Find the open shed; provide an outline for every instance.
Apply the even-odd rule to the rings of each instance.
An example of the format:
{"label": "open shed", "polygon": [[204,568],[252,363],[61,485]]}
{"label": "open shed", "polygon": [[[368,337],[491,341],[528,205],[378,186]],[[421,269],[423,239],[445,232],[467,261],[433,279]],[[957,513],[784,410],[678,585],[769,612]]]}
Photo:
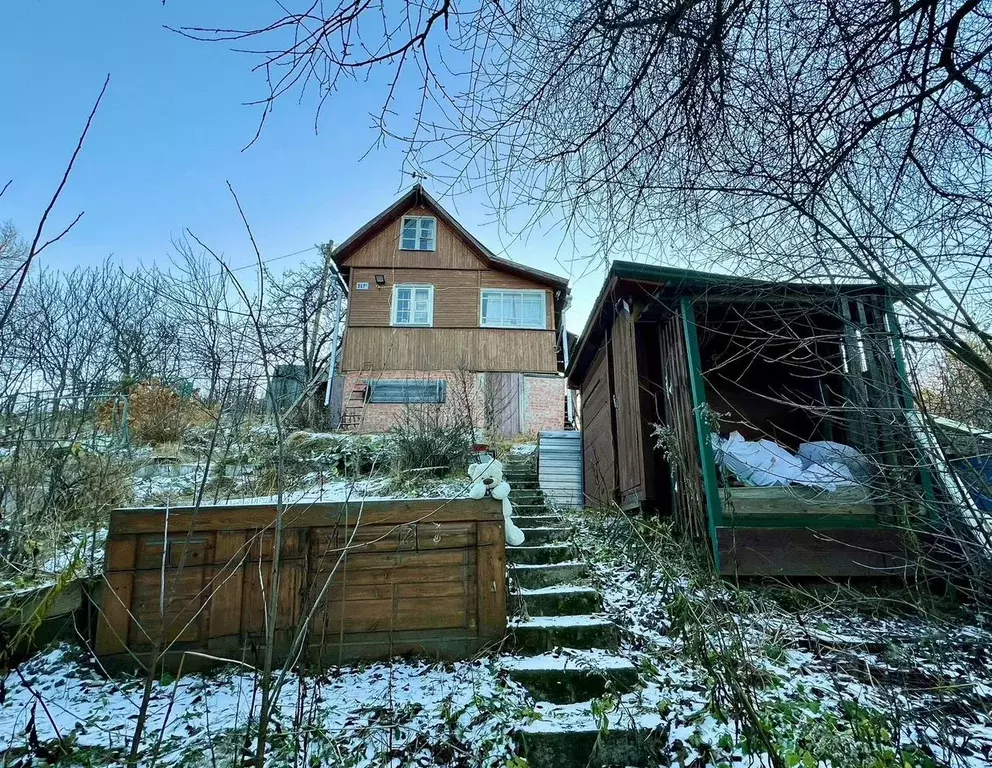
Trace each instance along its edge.
{"label": "open shed", "polygon": [[[672,517],[678,531],[708,545],[718,569],[725,574],[850,576],[897,574],[907,563],[904,537],[913,517],[923,515],[933,491],[907,415],[914,405],[905,377],[892,289],[883,285],[768,282],[679,269],[614,262],[568,368],[569,384],[580,392],[585,490],[591,503],[614,503]],[[731,473],[716,455],[729,438],[761,443],[795,458],[802,446],[826,441],[851,447],[864,464],[864,476],[838,483],[785,483],[767,487]]]}

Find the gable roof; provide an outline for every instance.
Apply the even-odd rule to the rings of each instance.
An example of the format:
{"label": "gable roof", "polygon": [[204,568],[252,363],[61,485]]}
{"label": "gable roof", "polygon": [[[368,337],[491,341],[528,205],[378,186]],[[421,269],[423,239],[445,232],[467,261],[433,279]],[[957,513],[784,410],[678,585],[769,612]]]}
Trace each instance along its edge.
{"label": "gable roof", "polygon": [[408,192],[364,225],[333,251],[333,259],[338,268],[363,245],[398,217],[415,205],[421,205],[431,210],[439,219],[456,232],[473,252],[484,264],[498,270],[518,275],[567,292],[568,279],[544,271],[525,266],[504,258],[498,257],[470,233],[450,214],[418,182]]}

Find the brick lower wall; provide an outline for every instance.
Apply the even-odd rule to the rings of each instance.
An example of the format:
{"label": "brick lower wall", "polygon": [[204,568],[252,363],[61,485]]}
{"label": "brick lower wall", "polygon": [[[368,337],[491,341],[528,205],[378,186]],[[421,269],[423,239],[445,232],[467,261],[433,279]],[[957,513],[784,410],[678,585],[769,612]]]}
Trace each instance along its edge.
{"label": "brick lower wall", "polygon": [[543,430],[562,430],[564,426],[565,400],[565,378],[556,376],[524,376],[524,410],[522,422],[523,431],[527,434],[535,434]]}
{"label": "brick lower wall", "polygon": [[445,380],[446,384],[446,398],[444,404],[410,404],[365,403],[361,421],[353,431],[364,433],[383,433],[411,418],[439,419],[453,421],[457,419],[471,419],[474,427],[480,428],[484,426],[484,406],[481,374],[456,371],[384,371],[373,375],[352,373],[345,374],[344,405],[346,411],[357,404],[350,401],[351,393],[368,379],[405,379],[427,381]]}
{"label": "brick lower wall", "polygon": [[[485,428],[486,409],[484,390],[484,374],[455,371],[384,371],[374,374],[373,379],[445,380],[446,384],[446,399],[444,404],[402,404],[366,403],[362,412],[362,420],[353,430],[362,433],[383,433],[411,418],[425,418],[450,420],[470,418],[474,427]],[[521,425],[523,434],[536,434],[543,430],[563,430],[565,403],[565,379],[559,376],[524,376],[523,387]],[[350,399],[352,392],[370,378],[367,374],[350,373],[345,375],[344,404],[346,412],[357,404]]]}

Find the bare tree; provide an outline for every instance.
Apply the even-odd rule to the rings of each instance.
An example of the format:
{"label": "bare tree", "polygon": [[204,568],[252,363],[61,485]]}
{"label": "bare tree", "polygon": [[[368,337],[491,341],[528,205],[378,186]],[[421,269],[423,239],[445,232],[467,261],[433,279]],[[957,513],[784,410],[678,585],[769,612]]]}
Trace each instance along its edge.
{"label": "bare tree", "polygon": [[187,28],[182,33],[254,49],[268,92],[260,101],[266,111],[284,94],[315,86],[325,99],[344,77],[386,69],[382,130],[410,143],[409,169],[453,183],[485,184],[502,211],[524,202],[543,214],[560,213],[595,235],[604,255],[638,253],[655,259],[667,244],[682,259],[762,276],[844,281],[853,278],[926,287],[904,297],[912,338],[942,344],[989,382],[992,372],[972,347],[992,350],[992,342],[979,316],[992,295],[989,267],[990,225],[990,14],[978,1],[928,2],[773,0],[658,0],[639,2],[537,0],[512,4],[437,0],[419,5],[289,3],[269,25],[244,30]]}
{"label": "bare tree", "polygon": [[303,391],[299,404],[300,421],[309,426],[319,426],[324,395],[319,386],[327,380],[329,360],[335,338],[340,342],[341,334],[335,334],[335,325],[342,322],[345,313],[337,298],[343,289],[335,273],[331,256],[333,246],[329,243],[319,246],[323,258],[320,263],[307,264],[284,272],[278,277],[268,276],[270,291],[264,322],[267,340],[272,358],[281,364],[298,367],[301,371],[300,382]]}
{"label": "bare tree", "polygon": [[96,294],[95,308],[102,325],[104,339],[113,367],[124,381],[138,381],[151,378],[174,379],[179,373],[179,323],[167,310],[158,285],[159,275],[154,272],[147,272],[142,280],[131,279],[115,264],[108,260],[94,278]]}
{"label": "bare tree", "polygon": [[98,274],[92,270],[77,268],[65,274],[41,269],[27,282],[22,298],[25,319],[23,329],[34,350],[32,362],[48,390],[57,396],[73,392],[85,392],[109,363],[104,343],[103,329],[98,310],[99,282]]}

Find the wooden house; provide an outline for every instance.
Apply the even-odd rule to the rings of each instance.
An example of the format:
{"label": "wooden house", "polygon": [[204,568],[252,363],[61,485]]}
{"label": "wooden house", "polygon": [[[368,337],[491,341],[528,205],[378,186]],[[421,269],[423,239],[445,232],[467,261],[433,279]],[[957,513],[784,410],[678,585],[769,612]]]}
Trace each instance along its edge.
{"label": "wooden house", "polygon": [[[911,420],[912,399],[906,386],[891,290],[879,285],[825,285],[768,282],[615,261],[568,366],[569,385],[580,391],[585,489],[591,503],[620,505],[670,516],[679,531],[705,545],[722,573],[838,576],[894,573],[904,565],[902,532],[909,516],[921,514],[933,489],[928,472],[922,470]],[[870,474],[861,482],[828,490],[802,486],[748,487],[717,467],[712,435],[724,438],[734,432],[748,440],[767,439],[793,453],[804,443],[827,440],[851,446],[870,460]]]}
{"label": "wooden house", "polygon": [[566,279],[498,257],[475,238],[418,184],[341,244],[332,255],[350,291],[340,370],[344,377],[344,427],[362,432],[383,432],[398,422],[412,405],[439,404],[443,412],[467,411],[476,427],[489,426],[506,435],[564,428],[566,410],[562,332],[569,287]]}

